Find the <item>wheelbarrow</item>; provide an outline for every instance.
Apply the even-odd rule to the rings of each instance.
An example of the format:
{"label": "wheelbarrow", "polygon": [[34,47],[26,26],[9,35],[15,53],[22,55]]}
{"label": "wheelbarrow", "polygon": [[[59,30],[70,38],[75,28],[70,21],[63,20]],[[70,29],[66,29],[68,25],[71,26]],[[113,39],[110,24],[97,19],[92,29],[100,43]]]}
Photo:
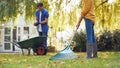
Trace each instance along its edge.
{"label": "wheelbarrow", "polygon": [[43,40],[47,37],[43,36],[39,36],[37,37],[31,38],[26,40],[20,41],[19,42],[15,41],[13,43],[14,45],[21,49],[23,56],[24,54],[24,53],[23,49],[27,49],[28,51],[28,56],[30,54],[30,50],[33,49],[33,53],[36,53],[38,55],[45,55],[47,52],[47,50],[46,50],[44,45],[42,44]]}

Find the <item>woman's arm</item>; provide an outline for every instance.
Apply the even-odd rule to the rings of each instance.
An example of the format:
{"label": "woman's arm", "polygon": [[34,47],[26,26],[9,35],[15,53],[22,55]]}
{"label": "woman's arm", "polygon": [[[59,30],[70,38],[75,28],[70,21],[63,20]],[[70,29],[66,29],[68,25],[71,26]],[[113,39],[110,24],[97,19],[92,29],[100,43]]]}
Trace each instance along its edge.
{"label": "woman's arm", "polygon": [[78,29],[83,18],[81,15],[76,26],[77,30]]}

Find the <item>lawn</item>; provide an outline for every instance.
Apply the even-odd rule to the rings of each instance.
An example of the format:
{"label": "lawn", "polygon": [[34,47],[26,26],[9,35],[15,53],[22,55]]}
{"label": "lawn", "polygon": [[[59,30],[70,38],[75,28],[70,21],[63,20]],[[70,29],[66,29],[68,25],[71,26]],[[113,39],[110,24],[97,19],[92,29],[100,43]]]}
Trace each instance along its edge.
{"label": "lawn", "polygon": [[0,68],[120,68],[120,52],[99,52],[99,56],[98,58],[90,59],[85,59],[84,56],[85,58],[85,53],[81,52],[83,53],[76,53],[78,56],[78,58],[73,60],[56,61],[53,61],[49,60],[50,57],[56,53],[49,53],[45,56],[36,56],[32,55],[26,56],[28,55],[14,54],[6,54],[0,53]]}

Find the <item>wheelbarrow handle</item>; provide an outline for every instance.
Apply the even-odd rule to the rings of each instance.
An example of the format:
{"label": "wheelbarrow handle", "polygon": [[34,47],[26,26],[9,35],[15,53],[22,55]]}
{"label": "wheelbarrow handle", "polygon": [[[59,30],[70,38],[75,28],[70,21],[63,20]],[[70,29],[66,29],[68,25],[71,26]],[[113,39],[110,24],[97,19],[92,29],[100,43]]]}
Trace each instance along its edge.
{"label": "wheelbarrow handle", "polygon": [[4,40],[13,44],[19,48],[21,48],[19,44],[18,44],[16,40],[13,40],[13,42],[9,41],[6,39]]}
{"label": "wheelbarrow handle", "polygon": [[19,48],[21,48],[19,44],[18,44],[16,40],[12,40],[14,41],[12,43]]}

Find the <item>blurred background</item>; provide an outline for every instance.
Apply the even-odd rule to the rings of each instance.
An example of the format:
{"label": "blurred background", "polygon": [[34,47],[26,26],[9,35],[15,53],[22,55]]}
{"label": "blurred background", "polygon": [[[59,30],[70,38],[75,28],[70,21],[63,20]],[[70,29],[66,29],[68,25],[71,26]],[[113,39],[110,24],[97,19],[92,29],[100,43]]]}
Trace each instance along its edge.
{"label": "blurred background", "polygon": [[[69,41],[73,35],[75,27],[81,12],[81,0],[0,0],[0,52],[19,52],[20,49],[14,46],[10,42],[6,41],[6,39],[10,41],[17,40],[15,41],[20,41],[31,38],[37,36],[38,36],[36,28],[33,24],[35,20],[35,12],[37,8],[35,3],[42,2],[44,3],[44,7],[48,10],[50,15],[49,20],[49,34],[48,43],[49,51],[57,51],[61,50],[65,47],[67,40],[69,43]],[[95,32],[97,40],[98,48],[99,51],[120,51],[120,0],[94,0],[96,18],[95,27]],[[74,37],[73,41],[74,41],[72,45],[73,45],[73,50],[77,52],[81,51],[85,51],[86,39],[86,34],[85,30],[84,21],[82,21],[81,25]]]}

